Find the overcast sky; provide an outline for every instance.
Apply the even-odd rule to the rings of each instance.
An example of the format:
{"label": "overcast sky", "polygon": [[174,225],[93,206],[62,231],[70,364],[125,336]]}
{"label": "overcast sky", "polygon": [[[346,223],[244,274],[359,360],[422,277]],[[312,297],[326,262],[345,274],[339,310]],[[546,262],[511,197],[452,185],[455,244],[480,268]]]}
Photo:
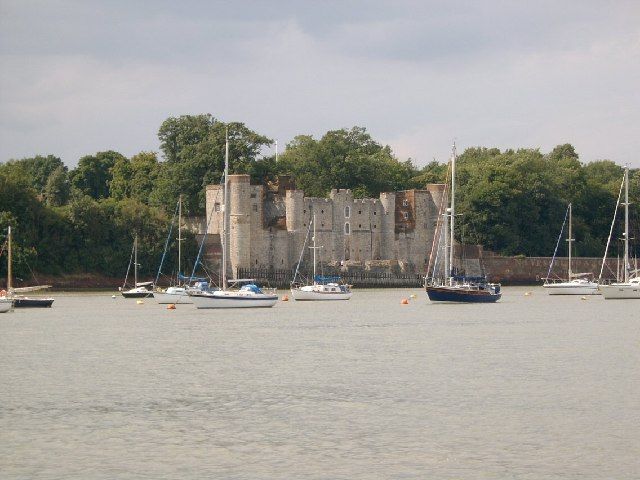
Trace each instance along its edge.
{"label": "overcast sky", "polygon": [[0,161],[39,154],[55,154],[72,167],[81,156],[112,148],[128,156],[143,150],[159,150],[157,131],[164,118],[185,114],[209,113],[222,121],[240,121],[256,131],[279,141],[280,149],[297,134],[312,134],[317,138],[328,130],[357,125],[365,127],[378,142],[389,144],[400,159],[413,158],[417,165],[447,158],[453,138],[460,146],[539,147],[546,152],[559,143],[573,143],[584,161],[606,158],[640,167],[640,1],[510,1],[506,0],[464,1],[182,1],[0,0]]}

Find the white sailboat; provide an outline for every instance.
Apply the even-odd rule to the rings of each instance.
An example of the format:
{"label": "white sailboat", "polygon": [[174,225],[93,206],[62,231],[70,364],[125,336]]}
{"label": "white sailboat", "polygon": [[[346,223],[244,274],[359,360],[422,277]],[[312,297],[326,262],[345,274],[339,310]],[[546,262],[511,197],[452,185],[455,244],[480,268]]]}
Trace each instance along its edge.
{"label": "white sailboat", "polygon": [[133,250],[132,254],[134,270],[134,283],[133,288],[127,289],[125,290],[126,283],[128,278],[129,270],[131,266],[131,259],[125,280],[125,285],[119,288],[120,291],[123,297],[128,298],[144,298],[153,296],[152,288],[153,282],[138,282],[138,278],[137,269],[139,264],[137,260],[138,244],[138,237],[137,234],[134,238]]}
{"label": "white sailboat", "polygon": [[349,285],[340,284],[331,277],[328,282],[326,277],[318,276],[316,270],[317,266],[316,251],[322,247],[316,246],[316,223],[314,214],[312,222],[313,228],[313,238],[312,236],[313,246],[308,247],[313,250],[313,283],[306,285],[295,284],[295,281],[302,258],[304,250],[304,245],[291,287],[291,291],[293,298],[297,301],[315,301],[338,300],[348,300],[352,297],[352,292]]}
{"label": "white sailboat", "polygon": [[195,306],[199,309],[244,308],[272,307],[277,303],[278,297],[274,291],[265,291],[256,285],[254,279],[247,279],[227,280],[227,269],[229,238],[229,231],[230,197],[228,185],[229,149],[228,133],[226,137],[224,182],[223,227],[222,244],[223,248],[222,263],[222,289],[214,291],[191,291],[187,292]]}
{"label": "white sailboat", "polygon": [[11,305],[16,308],[44,308],[51,307],[55,299],[48,297],[35,297],[22,295],[22,294],[50,288],[50,285],[44,285],[15,288],[12,285],[12,231],[11,226],[8,227],[7,250],[7,291],[0,295],[0,300],[3,304],[1,310],[5,310],[7,302],[11,304],[7,310],[11,309]]}
{"label": "white sailboat", "polygon": [[181,233],[182,211],[182,195],[180,195],[178,202],[178,258],[177,283],[175,286],[171,286],[163,290],[159,289],[153,292],[153,296],[159,304],[191,304],[193,303],[187,292],[187,286],[183,285],[180,285],[181,277],[181,250],[182,238]]}
{"label": "white sailboat", "polygon": [[[624,204],[625,210],[625,222],[623,238],[624,242],[623,269],[623,281],[606,285],[602,284],[598,287],[600,291],[605,299],[640,299],[640,278],[638,270],[632,270],[629,259],[629,167],[625,166],[624,182],[625,198]],[[613,230],[613,223],[607,244],[600,275],[601,278]],[[613,222],[615,222],[617,211],[617,205],[615,210]]]}
{"label": "white sailboat", "polygon": [[573,273],[572,268],[572,244],[575,240],[572,236],[572,204],[568,204],[568,236],[567,240],[568,244],[568,275],[566,281],[554,282],[549,278],[553,267],[559,242],[562,235],[562,230],[564,230],[564,224],[561,230],[548,273],[543,286],[547,291],[549,295],[586,295],[599,294],[597,283],[589,280],[590,273]]}

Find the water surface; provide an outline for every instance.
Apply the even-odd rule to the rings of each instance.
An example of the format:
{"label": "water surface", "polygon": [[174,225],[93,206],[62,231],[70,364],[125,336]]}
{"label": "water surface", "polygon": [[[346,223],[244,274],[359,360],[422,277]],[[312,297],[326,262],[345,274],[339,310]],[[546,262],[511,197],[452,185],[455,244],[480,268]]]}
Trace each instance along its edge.
{"label": "water surface", "polygon": [[[549,297],[539,288],[506,288],[502,302],[491,305],[431,305],[421,290],[357,290],[350,302],[309,303],[281,302],[271,310],[204,311],[185,304],[172,311],[147,299],[144,304],[104,294],[57,294],[53,309],[20,311],[0,315],[0,469],[3,478],[49,478],[96,479],[128,478],[333,479],[380,478],[539,478],[620,479],[640,477],[640,301],[605,301],[600,297]],[[399,300],[412,294],[418,297],[404,307]]]}

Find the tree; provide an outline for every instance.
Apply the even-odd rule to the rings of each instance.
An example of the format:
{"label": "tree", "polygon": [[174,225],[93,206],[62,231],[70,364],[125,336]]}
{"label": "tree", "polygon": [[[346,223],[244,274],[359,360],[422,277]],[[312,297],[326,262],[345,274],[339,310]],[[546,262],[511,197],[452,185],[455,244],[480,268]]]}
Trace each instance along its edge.
{"label": "tree", "polygon": [[167,210],[172,210],[179,195],[183,195],[185,211],[193,215],[202,214],[205,209],[204,191],[207,184],[219,183],[224,169],[225,134],[228,128],[230,151],[230,173],[250,173],[252,164],[257,161],[262,148],[271,144],[272,140],[251,130],[241,123],[223,123],[208,115],[172,117],[168,119],[160,126],[158,135],[165,160],[160,169],[157,182],[150,196],[152,205],[162,206]]}
{"label": "tree", "polygon": [[70,173],[70,181],[73,188],[78,191],[95,199],[105,198],[109,197],[109,188],[112,178],[112,174],[111,170],[117,161],[126,158],[119,153],[114,151],[106,151],[104,152],[99,152],[94,155],[89,155],[82,157],[79,161],[78,166]]}
{"label": "tree", "polygon": [[49,177],[56,169],[61,168],[66,172],[68,170],[59,157],[51,155],[43,156],[37,155],[34,157],[21,159],[19,160],[11,160],[2,166],[3,169],[9,169],[19,171],[28,179],[31,187],[35,190],[37,194],[43,194]]}
{"label": "tree", "polygon": [[44,189],[43,195],[48,206],[61,206],[67,203],[69,198],[70,188],[66,167],[60,166],[50,174]]}
{"label": "tree", "polygon": [[117,160],[111,170],[112,175],[112,179],[110,183],[110,191],[111,197],[121,200],[127,198],[134,198],[143,203],[148,204],[150,196],[159,174],[159,163],[155,152],[140,152],[129,160],[123,157]]}
{"label": "tree", "polygon": [[327,132],[320,140],[316,141],[310,136],[298,136],[289,144],[278,162],[278,170],[282,173],[288,173],[292,175],[298,187],[304,190],[308,196],[326,196],[332,188],[347,188],[352,190],[355,196],[365,197],[376,196],[381,192],[404,189],[416,172],[410,160],[401,163],[393,156],[390,147],[379,144],[361,127]]}

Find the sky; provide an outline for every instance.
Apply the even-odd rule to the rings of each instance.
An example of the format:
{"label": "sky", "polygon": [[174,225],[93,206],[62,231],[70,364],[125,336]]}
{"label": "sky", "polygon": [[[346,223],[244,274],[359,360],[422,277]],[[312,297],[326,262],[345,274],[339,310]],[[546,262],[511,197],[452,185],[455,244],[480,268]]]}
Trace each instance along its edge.
{"label": "sky", "polygon": [[221,121],[238,121],[278,142],[280,151],[297,135],[305,134],[320,138],[327,130],[364,126],[377,142],[390,145],[399,160],[412,159],[419,167],[434,159],[446,161],[454,139],[460,149],[472,146],[507,148],[539,148],[545,153],[560,143],[573,143],[583,162],[606,158],[640,168],[640,1],[541,0],[425,1],[278,0],[268,1],[0,0],[0,161],[42,154],[58,155],[72,168],[81,156],[111,149],[130,156],[141,151],[159,151],[158,128],[170,116],[209,113]]}

